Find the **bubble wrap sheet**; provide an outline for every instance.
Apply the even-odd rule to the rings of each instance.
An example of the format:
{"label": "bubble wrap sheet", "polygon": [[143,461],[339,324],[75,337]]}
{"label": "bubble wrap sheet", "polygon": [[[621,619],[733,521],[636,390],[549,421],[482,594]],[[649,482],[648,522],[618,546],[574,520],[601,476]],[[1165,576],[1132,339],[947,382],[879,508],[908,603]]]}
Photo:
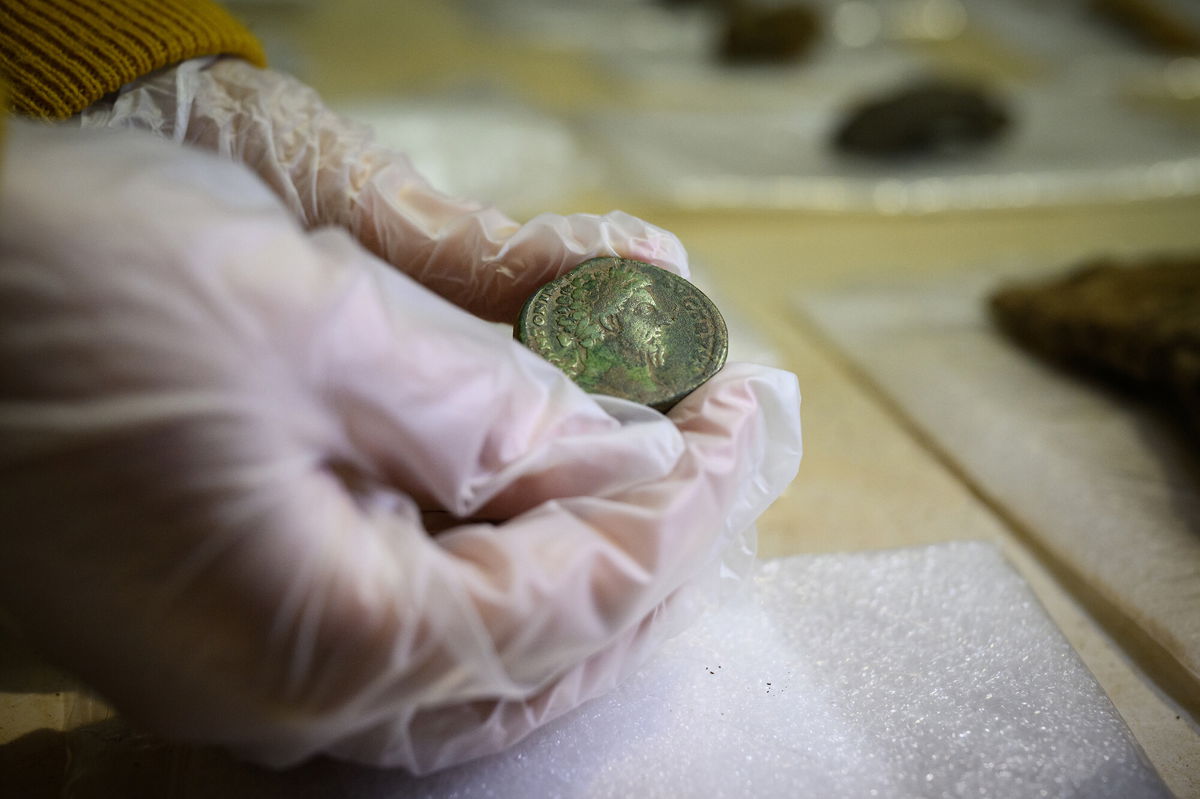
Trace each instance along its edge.
{"label": "bubble wrap sheet", "polygon": [[1170,796],[1102,691],[1020,578],[988,543],[961,542],[911,550],[798,557],[761,564],[749,591],[678,638],[621,688],[542,729],[506,753],[420,779],[322,761],[282,774],[241,766],[211,752],[163,750],[96,734],[67,743],[75,788],[109,783],[109,791],[82,791],[77,796],[289,797],[352,796],[358,799],[405,797],[896,797],[1166,797]]}
{"label": "bubble wrap sheet", "polygon": [[1200,460],[1186,436],[1164,425],[1132,401],[1046,365],[1009,342],[993,329],[986,316],[985,296],[1006,278],[988,271],[917,283],[805,296],[800,305],[842,351],[1040,545],[1082,585],[1076,591],[1110,628],[1121,629],[1125,644],[1160,685],[1193,714],[1200,714]]}

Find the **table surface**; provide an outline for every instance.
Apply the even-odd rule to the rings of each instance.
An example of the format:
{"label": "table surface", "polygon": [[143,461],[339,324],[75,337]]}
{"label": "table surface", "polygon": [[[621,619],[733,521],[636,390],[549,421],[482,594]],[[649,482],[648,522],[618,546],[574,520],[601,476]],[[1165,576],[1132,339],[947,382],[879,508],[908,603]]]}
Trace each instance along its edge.
{"label": "table surface", "polygon": [[[1200,249],[1200,197],[1096,205],[911,215],[785,211],[701,211],[649,205],[611,190],[566,197],[556,212],[602,212],[618,207],[677,233],[724,300],[753,324],[801,383],[806,452],[798,478],[758,523],[760,556],[915,546],[962,538],[996,541],[1028,582],[1113,701],[1172,790],[1181,797],[1200,797],[1200,726],[1154,687],[1119,641],[1119,634],[1098,624],[1062,574],[994,507],[795,311],[796,293],[951,274],[993,263],[1043,270],[1098,254]],[[620,100],[613,80],[581,54],[565,49],[538,48],[474,26],[457,4],[427,0],[405,3],[403,13],[386,0],[344,0],[336,4],[300,4],[299,12],[286,15],[258,5],[240,10],[263,30],[277,30],[288,42],[295,69],[328,99],[343,102],[430,94],[484,80],[501,83],[538,108],[565,112]],[[946,56],[966,62],[986,51],[996,69],[1016,74],[1026,68],[1015,58],[973,46]]]}
{"label": "table surface", "polygon": [[[905,216],[803,212],[699,211],[641,205],[637,199],[610,191],[566,198],[556,212],[626,210],[678,234],[724,300],[753,324],[801,383],[806,453],[798,478],[759,522],[759,552],[764,558],[803,553],[914,546],[961,538],[997,541],[1102,685],[1172,790],[1181,797],[1200,797],[1200,727],[1159,692],[1109,630],[1099,625],[1062,577],[1011,524],[864,379],[797,314],[792,300],[797,292],[850,287],[903,276],[938,276],[997,262],[1043,270],[1091,255],[1200,248],[1200,197],[1135,203]],[[529,47],[472,26],[455,3],[438,0],[348,0],[322,4],[293,1],[276,3],[230,3],[277,49],[276,65],[294,70],[329,99],[348,102],[435,92],[481,78],[504,81],[528,100],[550,110],[575,108],[613,98],[612,83],[577,53]]]}

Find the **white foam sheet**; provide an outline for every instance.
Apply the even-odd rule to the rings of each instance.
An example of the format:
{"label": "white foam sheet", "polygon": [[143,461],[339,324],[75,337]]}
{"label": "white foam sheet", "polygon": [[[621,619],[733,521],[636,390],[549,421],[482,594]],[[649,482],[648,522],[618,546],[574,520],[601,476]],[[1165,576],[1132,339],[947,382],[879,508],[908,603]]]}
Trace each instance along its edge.
{"label": "white foam sheet", "polygon": [[839,348],[978,485],[1103,603],[1092,611],[1116,615],[1115,624],[1133,624],[1150,650],[1139,653],[1161,685],[1195,713],[1200,704],[1200,483],[1194,443],[1130,399],[1044,364],[1005,339],[988,321],[984,297],[1004,279],[990,272],[901,287],[866,289],[804,296],[799,304]]}
{"label": "white foam sheet", "polygon": [[[919,549],[797,557],[760,564],[749,590],[671,642],[641,671],[614,691],[532,735],[505,753],[423,778],[321,761],[283,774],[251,769],[210,753],[166,751],[155,767],[153,746],[94,734],[71,742],[72,785],[96,787],[106,766],[113,792],[92,795],[136,795],[157,774],[159,796],[285,797],[352,796],[361,799],[404,797],[874,797],[1168,797],[1167,792],[1111,704],[1020,578],[989,543],[958,542]],[[115,768],[120,745],[134,752],[134,764]]]}

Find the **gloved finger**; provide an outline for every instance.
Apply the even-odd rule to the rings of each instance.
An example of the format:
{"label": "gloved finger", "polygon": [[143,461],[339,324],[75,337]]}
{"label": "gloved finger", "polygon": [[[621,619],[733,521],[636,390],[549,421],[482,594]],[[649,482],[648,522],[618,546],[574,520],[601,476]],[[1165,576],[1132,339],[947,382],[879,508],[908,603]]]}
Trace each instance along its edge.
{"label": "gloved finger", "polygon": [[685,277],[689,275],[687,253],[675,235],[618,210],[602,216],[583,214],[564,216],[544,213],[519,226],[494,209],[484,208],[464,213],[460,206],[453,217],[422,229],[413,226],[409,207],[414,197],[396,190],[390,183],[397,176],[381,173],[358,195],[363,212],[355,219],[360,240],[370,249],[445,298],[487,320],[512,323],[524,302],[537,288],[588,259],[599,256],[623,256],[649,262]]}
{"label": "gloved finger", "polygon": [[[648,425],[675,449],[643,461],[643,476],[604,486],[600,495],[571,495],[543,502],[504,525],[469,525],[429,540],[410,501],[379,484],[352,494],[327,463],[331,424],[311,423],[305,386],[285,378],[268,393],[221,398],[205,386],[146,396],[100,429],[87,431],[88,449],[69,451],[55,471],[68,485],[46,480],[38,468],[8,474],[5,487],[49,530],[68,534],[13,537],[5,551],[5,574],[38,574],[37,583],[11,596],[49,650],[84,673],[134,719],[173,736],[231,746],[265,762],[283,766],[322,751],[378,765],[400,765],[422,771],[501,749],[538,724],[598,693],[637,665],[666,632],[652,625],[662,601],[715,562],[723,546],[790,478],[797,455],[794,381],[770,370],[733,367],[679,409],[681,431],[660,415],[631,422],[638,434]],[[579,455],[585,475],[606,445],[638,462],[638,437],[582,414],[578,433],[593,445]],[[121,499],[83,526],[58,517],[98,496]],[[110,418],[104,395],[75,405],[76,419]],[[112,524],[108,537],[88,535],[96,523]],[[772,458],[765,442],[792,444]],[[205,415],[164,414],[164,405]],[[615,442],[600,441],[607,427]]]}
{"label": "gloved finger", "polygon": [[[516,392],[525,399],[494,412],[485,402],[508,377],[508,363],[524,363],[529,356],[504,340],[480,338],[470,317],[433,305],[411,328],[393,328],[420,311],[409,303],[405,282],[383,270],[376,285],[330,297],[329,329],[316,337],[344,354],[344,367],[329,377],[346,402],[335,409],[348,420],[374,419],[369,433],[354,440],[380,475],[401,474],[412,466],[382,442],[424,438],[438,445],[419,454],[422,475],[403,474],[404,482],[423,479],[429,491],[458,513],[515,514],[509,522],[453,528],[429,543],[412,519],[404,524],[383,513],[370,522],[384,540],[400,542],[385,578],[349,569],[378,562],[357,554],[352,565],[332,562],[323,548],[322,562],[337,572],[321,580],[373,587],[420,613],[396,622],[396,629],[420,629],[430,637],[407,641],[430,667],[418,674],[407,673],[391,688],[340,685],[339,693],[382,692],[397,699],[391,715],[373,699],[381,714],[370,726],[332,731],[315,724],[289,746],[328,748],[344,756],[424,770],[505,746],[554,709],[579,703],[603,680],[580,665],[624,640],[671,594],[714,563],[733,535],[755,518],[793,476],[800,447],[794,377],[773,370],[733,365],[679,406],[672,419],[620,402],[603,403],[614,415],[606,422],[570,384],[551,382],[561,393]],[[448,367],[422,374],[420,393],[406,396],[387,359],[363,344],[379,340],[403,364],[413,339],[420,350],[449,359]],[[420,325],[442,317],[438,331],[452,334],[442,351],[420,342]],[[273,760],[296,756],[274,736],[255,755]],[[360,325],[370,319],[401,333],[391,337]],[[322,244],[327,264],[339,248],[335,238]],[[328,624],[331,630],[357,629],[348,617]],[[455,411],[452,424],[438,424],[450,401]],[[400,413],[389,411],[389,399],[404,395]],[[338,315],[361,322],[353,336]],[[536,383],[540,362],[533,361],[528,382]],[[383,634],[374,629],[356,637],[373,641]],[[344,274],[365,275],[370,269],[344,269]]]}
{"label": "gloved finger", "polygon": [[[485,706],[529,701],[558,689],[555,707],[569,706],[603,683],[586,665],[652,616],[665,600],[715,562],[724,546],[791,479],[800,453],[795,378],[762,368],[730,367],[667,417],[626,403],[597,401],[503,335],[396,273],[333,230],[303,236],[249,175],[193,152],[146,146],[136,137],[72,138],[55,131],[35,139],[33,160],[14,159],[7,179],[20,189],[0,220],[6,271],[0,283],[0,511],[39,534],[0,536],[0,595],[50,651],[82,673],[135,718],[178,737],[229,744],[281,765],[322,750],[423,769],[464,726],[413,725],[422,712],[455,707],[478,727],[470,745],[500,747],[514,735]],[[461,514],[496,507],[514,515],[500,525],[464,525],[431,540],[409,489]]]}
{"label": "gloved finger", "polygon": [[[381,263],[338,231],[321,231],[308,238],[306,251],[290,248],[287,257],[256,265],[253,283],[242,287],[248,302],[273,323],[294,372],[311,377],[306,389],[325,415],[320,454],[357,482],[386,485],[411,495],[425,510],[445,510],[463,518],[480,512],[504,482],[499,476],[519,472],[531,451],[541,452],[545,484],[567,493],[585,485],[596,491],[661,472],[682,447],[677,429],[658,413],[626,403],[616,418],[553,367],[501,331],[449,303]],[[622,449],[621,463],[588,465],[584,456],[602,439]],[[554,463],[581,462],[580,469],[557,470]],[[292,390],[286,384],[270,390]]]}
{"label": "gloved finger", "polygon": [[448,196],[429,185],[405,156],[376,145],[369,130],[345,119],[325,107],[316,92],[289,76],[230,59],[192,61],[134,83],[113,100],[101,103],[80,115],[84,127],[142,128],[182,143],[195,144],[247,165],[257,172],[307,228],[333,224],[349,230],[369,249],[447,299],[484,318],[512,323],[522,303],[537,287],[588,258],[601,255],[616,255],[648,261],[687,277],[687,253],[674,235],[626,214],[556,216],[546,213],[522,225],[486,204]]}
{"label": "gloved finger", "polygon": [[[649,649],[622,645],[666,598],[718,562],[721,551],[791,479],[800,453],[795,379],[781,371],[733,365],[679,406],[671,418],[632,404],[587,397],[558,372],[502,335],[383,266],[334,232],[309,237],[309,251],[289,250],[284,283],[263,262],[255,263],[255,283],[243,286],[296,367],[288,372],[318,378],[280,409],[318,400],[322,436],[297,435],[286,450],[314,448],[300,463],[349,462],[366,478],[352,496],[327,468],[255,486],[256,504],[266,507],[237,562],[272,564],[286,551],[286,562],[254,572],[253,595],[277,599],[274,604],[244,599],[233,604],[262,611],[227,654],[239,653],[239,689],[200,703],[187,727],[209,729],[266,762],[285,764],[323,750],[370,762],[423,770],[508,745],[538,720],[593,695],[614,674],[596,667],[610,645],[632,657]],[[429,498],[459,514],[512,515],[499,525],[464,525],[429,539],[412,504],[394,491]],[[206,628],[211,618],[192,618],[186,594],[163,598],[191,627]],[[201,596],[238,594],[252,589],[235,580]],[[533,702],[524,726],[509,718],[523,702]],[[288,381],[269,393],[287,397]],[[273,709],[292,708],[284,720]]]}
{"label": "gloved finger", "polygon": [[[152,612],[135,614],[115,640],[137,650],[139,625],[220,635],[221,679],[195,666],[217,653],[191,650],[186,666],[157,649],[137,656],[169,694],[187,694],[187,702],[164,703],[142,684],[122,684],[138,717],[177,734],[222,741],[268,764],[287,765],[321,751],[368,763],[426,771],[499,750],[539,725],[604,690],[635,668],[681,620],[665,621],[662,613],[689,614],[662,604],[717,563],[731,532],[781,490],[789,473],[767,473],[769,458],[754,460],[768,420],[755,418],[772,403],[793,404],[771,374],[732,376],[714,388],[691,419],[683,451],[668,475],[628,486],[606,497],[580,496],[550,501],[502,525],[469,525],[432,540],[425,535],[412,504],[383,492],[353,502],[327,474],[284,475],[256,486],[258,514],[243,531],[223,530],[219,555],[233,564],[258,564],[253,570],[200,571],[196,548],[212,551],[211,532],[150,567],[139,559],[133,574],[158,575],[134,591]],[[105,597],[97,597],[82,616],[107,609]],[[221,608],[237,613],[237,627],[228,626]],[[784,466],[794,473],[794,449]],[[178,576],[186,562],[189,582]]]}
{"label": "gloved finger", "polygon": [[331,746],[328,753],[344,759],[371,764],[389,763],[402,766],[420,775],[498,752],[514,744],[531,732],[613,688],[641,667],[661,644],[684,629],[713,602],[705,593],[713,588],[709,581],[696,580],[681,587],[633,628],[617,636],[606,647],[568,669],[542,689],[527,698],[487,699],[422,709],[412,715],[401,735],[382,726],[364,730]]}
{"label": "gloved finger", "polygon": [[[663,475],[683,446],[678,433],[701,420],[717,418],[731,402],[752,402],[745,390],[716,391],[729,381],[744,384],[767,382],[794,400],[793,376],[759,367],[731,366],[672,412],[674,423],[653,410],[619,400],[589,398],[558,370],[504,334],[430,295],[426,290],[382,267],[340,236],[324,232],[313,238],[320,260],[288,259],[286,289],[272,288],[266,302],[286,304],[287,309],[272,309],[272,315],[293,314],[292,329],[311,331],[302,339],[314,349],[297,355],[303,362],[323,364],[322,390],[346,434],[345,450],[337,455],[366,474],[416,496],[426,509],[443,509],[462,517],[509,518],[549,498],[585,493],[603,495],[648,476]],[[771,407],[778,419],[795,417],[796,408]],[[282,273],[267,285],[284,285]]]}

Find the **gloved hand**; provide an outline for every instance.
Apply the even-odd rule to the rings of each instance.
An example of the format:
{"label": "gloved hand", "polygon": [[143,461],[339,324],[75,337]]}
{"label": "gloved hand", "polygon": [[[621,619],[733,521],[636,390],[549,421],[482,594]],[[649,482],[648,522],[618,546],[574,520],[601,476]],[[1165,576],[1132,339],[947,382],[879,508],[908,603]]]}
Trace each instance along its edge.
{"label": "gloved hand", "polygon": [[350,231],[365,247],[447,299],[482,318],[512,323],[526,297],[541,285],[591,257],[611,254],[647,261],[688,277],[686,252],[674,235],[619,211],[603,216],[542,214],[521,226],[494,208],[472,201],[449,197],[430,186],[403,155],[373,143],[371,130],[338,116],[324,106],[316,92],[285,74],[258,68],[238,59],[196,59],[158,72],[125,87],[116,98],[99,103],[80,115],[82,127],[140,128],[177,142],[195,145],[249,166],[269,185],[306,228],[335,224]]}
{"label": "gloved hand", "polygon": [[[622,401],[590,397],[509,337],[382,263],[337,228],[303,231],[292,211],[245,168],[141,134],[13,126],[0,179],[0,547],[0,601],[47,653],[80,674],[134,721],[179,739],[223,744],[262,762],[285,766],[317,753],[425,772],[499,749],[617,682],[680,625],[729,546],[794,476],[800,453],[797,386],[790,373],[733,364],[665,416]],[[521,231],[499,245],[481,232],[470,247],[487,258],[465,259],[458,221],[430,227],[413,273],[477,311],[493,293],[510,310],[540,267],[510,267]],[[386,202],[381,184],[394,165],[331,190],[357,214]],[[461,524],[433,538],[421,526],[422,507],[495,522]],[[401,239],[375,217],[383,251]],[[577,246],[556,222],[565,252]]]}

